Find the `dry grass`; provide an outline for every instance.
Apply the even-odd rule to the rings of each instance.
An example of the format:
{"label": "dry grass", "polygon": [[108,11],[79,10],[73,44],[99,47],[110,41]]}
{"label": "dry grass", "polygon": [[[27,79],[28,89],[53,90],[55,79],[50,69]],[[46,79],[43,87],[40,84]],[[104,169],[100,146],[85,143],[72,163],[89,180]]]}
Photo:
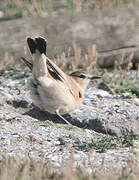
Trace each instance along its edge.
{"label": "dry grass", "polygon": [[66,1],[58,0],[60,1],[54,0],[39,0],[41,1],[35,0],[31,0],[33,1],[27,0],[6,0],[1,2],[0,3],[0,12],[1,10],[3,14],[4,13],[3,19],[2,17],[1,20],[19,18],[19,17],[34,16],[45,16],[51,13],[56,12],[61,12],[65,11],[76,12],[78,13],[84,11],[84,9],[89,8],[89,9],[93,7],[93,9],[102,9],[107,8],[118,7],[122,5],[132,6],[136,3],[139,3],[139,1],[137,0],[94,0],[92,3],[92,0],[64,0]]}
{"label": "dry grass", "polygon": [[138,0],[98,0],[97,3],[99,9],[109,8],[118,7],[124,5],[130,6],[135,4],[134,3],[138,2]]}
{"label": "dry grass", "polygon": [[88,53],[87,53],[83,55],[82,53],[82,49],[75,43],[73,43],[73,47],[69,47],[68,52],[64,52],[60,55],[57,56],[54,60],[55,63],[62,69],[66,72],[69,71],[73,71],[79,69],[81,69],[87,72],[88,73],[92,73],[92,70],[94,74],[97,73],[98,73],[97,56],[96,46],[95,44],[91,46],[88,47]]}
{"label": "dry grass", "polygon": [[121,72],[123,69],[127,71],[128,71],[132,68],[133,64],[132,62],[134,55],[134,53],[131,53],[131,54],[127,56],[128,55],[123,54],[121,59],[115,59],[115,63],[114,66],[115,70],[117,70]]}
{"label": "dry grass", "polygon": [[[73,43],[73,47],[69,47],[68,52],[64,52],[60,55],[57,56],[54,60],[55,63],[62,69],[66,72],[71,71],[73,71],[79,69],[86,71],[87,73],[100,74],[102,75],[108,73],[106,72],[110,72],[106,69],[102,70],[103,69],[99,69],[98,62],[97,64],[98,58],[97,48],[95,44],[92,44],[94,45],[88,47],[88,50],[86,54],[83,54],[81,49],[80,46],[75,43]],[[124,53],[120,59],[115,59],[114,64],[112,71],[114,70],[115,73],[119,73],[121,77],[122,80],[122,78],[124,79],[131,80],[126,78],[127,74],[127,72],[131,72],[130,71],[133,66],[133,64],[132,62],[134,54],[132,53],[128,54],[130,55],[125,55]],[[137,78],[139,75],[139,66],[138,64],[137,73]],[[107,82],[107,77],[106,80]],[[109,82],[109,79],[108,80]]]}
{"label": "dry grass", "polygon": [[0,179],[3,180],[42,180],[40,179],[49,180],[58,180],[56,179],[65,180],[71,180],[69,179],[76,180],[89,180],[93,179],[102,180],[100,179],[109,180],[107,179],[114,180],[124,180],[128,179],[128,180],[132,179],[135,180],[139,179],[139,168],[136,156],[134,155],[130,157],[129,158],[129,159],[126,166],[124,167],[117,173],[117,170],[113,169],[112,167],[108,170],[107,170],[102,166],[104,166],[104,162],[103,160],[101,166],[97,168],[98,169],[94,171],[94,167],[91,168],[92,172],[93,173],[89,174],[83,169],[79,167],[73,169],[73,163],[74,161],[72,157],[66,167],[62,168],[53,168],[50,164],[49,162],[44,162],[43,160],[39,161],[31,159],[27,156],[23,159],[10,157],[3,157],[3,159],[0,163]]}

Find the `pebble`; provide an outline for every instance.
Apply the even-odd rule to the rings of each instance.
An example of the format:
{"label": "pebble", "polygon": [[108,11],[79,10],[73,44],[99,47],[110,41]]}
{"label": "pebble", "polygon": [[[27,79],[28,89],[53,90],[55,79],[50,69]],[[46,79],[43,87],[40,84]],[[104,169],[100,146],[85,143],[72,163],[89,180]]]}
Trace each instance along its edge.
{"label": "pebble", "polygon": [[0,161],[4,160],[3,159],[2,155],[1,157],[0,155]]}
{"label": "pebble", "polygon": [[12,136],[15,138],[20,138],[20,136],[15,134]]}
{"label": "pebble", "polygon": [[12,102],[14,98],[13,97],[12,95],[6,92],[2,92],[1,94],[2,94],[6,101],[7,102]]}
{"label": "pebble", "polygon": [[61,144],[60,141],[56,141],[55,144],[56,145],[60,145]]}
{"label": "pebble", "polygon": [[74,156],[74,160],[76,161],[80,161],[83,157],[81,153],[75,153]]}
{"label": "pebble", "polygon": [[137,106],[139,106],[139,98],[135,98],[134,100],[134,104]]}
{"label": "pebble", "polygon": [[93,99],[97,98],[94,96],[97,96],[103,98],[112,98],[112,96],[109,92],[102,90],[96,90],[98,91],[94,90],[93,92],[92,88],[89,88],[85,93],[85,95],[84,93],[85,98]]}
{"label": "pebble", "polygon": [[93,169],[89,168],[87,168],[87,172],[90,176],[92,174],[93,176]]}
{"label": "pebble", "polygon": [[4,16],[4,12],[0,11],[0,18],[3,18]]}
{"label": "pebble", "polygon": [[107,98],[111,98],[112,97],[107,91],[99,90],[100,91],[96,92],[96,94],[98,97]]}
{"label": "pebble", "polygon": [[13,80],[22,79],[29,76],[30,75],[25,74],[27,73],[22,72],[22,73],[14,75],[12,77]]}
{"label": "pebble", "polygon": [[130,99],[132,98],[131,94],[127,93],[123,93],[121,97],[123,98]]}
{"label": "pebble", "polygon": [[51,161],[56,162],[60,161],[59,160],[59,156],[57,155],[51,157]]}

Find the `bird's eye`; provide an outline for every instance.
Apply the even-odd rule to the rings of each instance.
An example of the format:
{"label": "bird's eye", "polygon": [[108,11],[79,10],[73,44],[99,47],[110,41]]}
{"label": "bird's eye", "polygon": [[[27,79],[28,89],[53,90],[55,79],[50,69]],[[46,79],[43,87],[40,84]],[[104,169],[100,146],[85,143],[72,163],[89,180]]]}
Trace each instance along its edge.
{"label": "bird's eye", "polygon": [[87,77],[83,74],[79,74],[81,75],[79,77],[84,79],[85,78]]}

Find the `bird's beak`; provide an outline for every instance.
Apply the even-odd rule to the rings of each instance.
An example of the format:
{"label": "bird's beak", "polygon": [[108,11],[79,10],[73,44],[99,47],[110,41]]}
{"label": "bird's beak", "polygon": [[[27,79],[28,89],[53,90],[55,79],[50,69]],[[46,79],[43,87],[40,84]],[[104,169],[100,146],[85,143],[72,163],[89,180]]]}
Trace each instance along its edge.
{"label": "bird's beak", "polygon": [[98,79],[102,78],[100,77],[102,76],[88,76],[87,78],[91,80]]}

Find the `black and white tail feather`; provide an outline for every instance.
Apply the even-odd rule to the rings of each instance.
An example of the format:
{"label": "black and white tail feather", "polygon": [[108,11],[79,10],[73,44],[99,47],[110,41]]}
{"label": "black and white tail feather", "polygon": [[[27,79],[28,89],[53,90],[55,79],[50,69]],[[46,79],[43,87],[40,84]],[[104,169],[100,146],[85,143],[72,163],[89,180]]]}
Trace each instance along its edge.
{"label": "black and white tail feather", "polygon": [[[55,78],[53,79],[56,79],[62,81],[64,80],[64,76],[62,76],[63,73],[60,68],[59,68],[47,57],[46,56],[47,40],[42,37],[35,38],[35,39],[28,37],[27,40],[28,46],[30,50],[32,56],[32,60],[35,61],[36,57],[38,62],[39,57],[37,57],[43,54],[46,55],[42,58],[44,59],[44,57],[46,58],[46,62],[45,63],[47,64],[49,73]],[[24,63],[30,68],[31,72],[33,68],[33,64],[38,63],[36,62],[31,62],[23,57],[20,58],[24,61]]]}
{"label": "black and white tail feather", "polygon": [[47,42],[46,39],[45,39],[41,37],[36,38],[34,39],[29,37],[28,36],[27,41],[31,54],[35,54],[37,50],[41,53],[39,54],[43,54],[44,53],[46,55]]}

